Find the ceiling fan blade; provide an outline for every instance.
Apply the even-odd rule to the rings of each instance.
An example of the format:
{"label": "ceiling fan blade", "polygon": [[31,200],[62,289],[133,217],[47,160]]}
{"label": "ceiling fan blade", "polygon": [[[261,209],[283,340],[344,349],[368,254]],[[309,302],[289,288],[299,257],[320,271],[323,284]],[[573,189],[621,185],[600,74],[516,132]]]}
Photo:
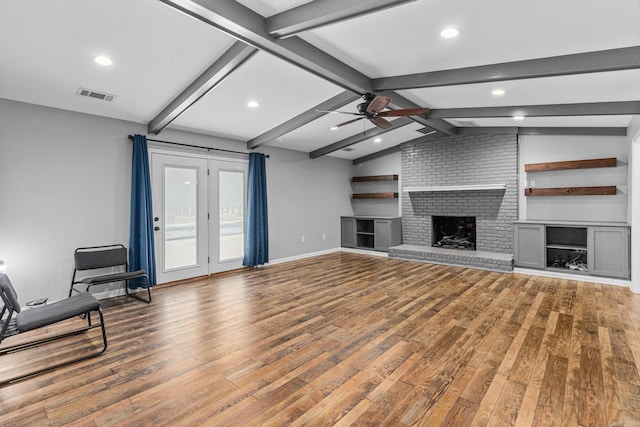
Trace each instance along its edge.
{"label": "ceiling fan blade", "polygon": [[383,129],[387,129],[393,126],[392,125],[391,123],[385,119],[381,117],[375,117],[370,119],[371,122],[378,127]]}
{"label": "ceiling fan blade", "polygon": [[329,113],[343,114],[354,115],[360,116],[361,115],[360,113],[348,112],[343,111],[325,110],[314,110],[318,112]]}
{"label": "ceiling fan blade", "polygon": [[367,112],[374,114],[378,114],[379,113],[391,102],[391,98],[384,96],[376,96],[367,107]]}
{"label": "ceiling fan blade", "polygon": [[337,125],[332,126],[331,129],[333,129],[341,127],[349,124],[360,120],[364,118],[365,117],[359,117],[355,119],[354,119],[341,123]]}
{"label": "ceiling fan blade", "polygon": [[382,117],[393,117],[406,116],[419,115],[423,115],[427,114],[430,110],[429,108],[413,108],[411,109],[405,109],[391,110],[380,112],[378,115]]}

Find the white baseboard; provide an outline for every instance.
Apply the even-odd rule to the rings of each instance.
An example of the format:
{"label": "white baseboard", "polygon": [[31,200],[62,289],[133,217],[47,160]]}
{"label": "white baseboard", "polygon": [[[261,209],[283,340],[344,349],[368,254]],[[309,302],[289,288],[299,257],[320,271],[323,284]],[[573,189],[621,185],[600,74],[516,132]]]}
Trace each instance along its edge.
{"label": "white baseboard", "polygon": [[346,252],[362,254],[383,257],[387,257],[388,259],[388,253],[386,252],[377,251],[373,250],[367,250],[351,248],[346,248],[342,247],[344,248],[340,248],[341,251]]}
{"label": "white baseboard", "polygon": [[383,257],[388,257],[388,253],[384,252],[369,250],[354,249],[350,248],[339,247],[331,249],[320,251],[292,256],[271,261],[266,265],[274,265],[287,262],[304,259],[327,254],[338,252],[347,252]]}
{"label": "white baseboard", "polygon": [[[127,295],[126,290],[123,286],[119,288],[100,292],[92,293],[95,298],[99,300],[123,296]],[[132,294],[140,292],[147,292],[147,290],[142,288],[136,289],[130,289],[128,294]]]}
{"label": "white baseboard", "polygon": [[340,251],[343,248],[335,248],[331,249],[298,255],[293,256],[270,261],[265,265],[274,265],[292,261],[304,259],[313,257],[332,253]]}
{"label": "white baseboard", "polygon": [[579,275],[567,273],[538,270],[519,268],[514,268],[514,273],[517,273],[530,275],[547,277],[581,281],[595,283],[609,284],[611,285],[626,286],[633,291],[631,284],[631,281],[627,280],[603,277],[599,277],[584,275]]}

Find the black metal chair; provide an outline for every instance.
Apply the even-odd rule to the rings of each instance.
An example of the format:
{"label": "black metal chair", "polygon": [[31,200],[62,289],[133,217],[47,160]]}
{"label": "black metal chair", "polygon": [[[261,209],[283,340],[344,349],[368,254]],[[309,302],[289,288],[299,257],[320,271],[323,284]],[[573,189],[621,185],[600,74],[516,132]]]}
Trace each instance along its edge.
{"label": "black metal chair", "polygon": [[[107,339],[102,308],[98,300],[92,295],[88,293],[79,294],[60,301],[22,311],[18,301],[16,292],[6,274],[0,272],[0,296],[4,305],[0,313],[0,344],[7,337],[49,326],[82,315],[87,321],[87,325],[81,328],[55,335],[47,335],[43,338],[6,347],[0,347],[0,356],[2,356],[29,349],[61,339],[84,333],[91,329],[101,327],[103,346],[98,352],[83,355],[68,361],[50,365],[45,368],[22,374],[6,380],[0,380],[0,386],[14,382],[100,355],[107,349]],[[91,312],[97,312],[100,319],[100,324],[92,323]]]}
{"label": "black metal chair", "polygon": [[[147,303],[151,303],[151,287],[148,275],[144,270],[129,271],[128,257],[127,250],[122,244],[77,248],[74,253],[75,264],[69,296],[76,292],[89,292],[92,286],[124,281],[127,295],[131,297]],[[137,295],[137,292],[130,292],[129,281],[139,282],[147,291],[148,299],[144,299]],[[104,271],[116,269],[120,271]]]}

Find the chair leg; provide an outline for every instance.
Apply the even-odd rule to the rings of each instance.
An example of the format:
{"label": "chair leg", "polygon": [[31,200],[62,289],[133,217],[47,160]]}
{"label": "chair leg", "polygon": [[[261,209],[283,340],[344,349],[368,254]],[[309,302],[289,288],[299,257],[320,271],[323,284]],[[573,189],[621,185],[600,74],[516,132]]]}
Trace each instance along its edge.
{"label": "chair leg", "polygon": [[151,303],[152,299],[151,294],[151,287],[148,278],[145,278],[145,282],[147,291],[148,296],[148,300],[143,298],[136,294],[139,292],[131,293],[127,282],[125,285],[126,292],[128,297],[130,297],[146,303],[148,304]]}
{"label": "chair leg", "polygon": [[[99,356],[106,351],[108,345],[103,313],[102,306],[97,309],[100,319],[100,325],[91,325],[81,329],[28,343],[5,348],[0,351],[0,355],[2,355],[28,349],[33,347],[60,339],[86,332],[88,330],[100,326],[102,335],[103,346],[100,351],[78,358],[53,365],[15,377],[5,380],[0,380],[0,387],[27,379],[56,369]],[[89,312],[87,312],[85,316],[90,318]]]}

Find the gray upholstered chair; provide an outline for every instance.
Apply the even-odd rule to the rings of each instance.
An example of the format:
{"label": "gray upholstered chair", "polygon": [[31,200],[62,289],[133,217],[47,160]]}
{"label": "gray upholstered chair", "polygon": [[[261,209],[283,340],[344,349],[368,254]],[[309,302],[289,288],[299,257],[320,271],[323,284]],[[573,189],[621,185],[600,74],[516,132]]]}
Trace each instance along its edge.
{"label": "gray upholstered chair", "polygon": [[[75,250],[74,255],[75,264],[69,296],[76,292],[89,292],[92,286],[123,281],[125,285],[127,295],[147,303],[151,303],[151,287],[147,273],[143,270],[129,271],[128,256],[127,249],[121,244],[79,248]],[[138,281],[147,291],[148,299],[146,300],[130,292],[129,281]],[[113,269],[118,271],[109,271]]]}
{"label": "gray upholstered chair", "polygon": [[[0,356],[29,349],[61,339],[81,334],[93,328],[100,328],[102,335],[102,348],[89,354],[82,353],[81,356],[68,361],[51,364],[45,368],[26,373],[9,379],[0,379],[0,385],[10,383],[102,354],[107,349],[107,339],[103,313],[100,303],[95,297],[88,293],[83,293],[46,305],[22,310],[14,287],[6,274],[0,272],[0,296],[4,306],[0,312],[0,344],[8,337],[56,324],[82,315],[86,320],[86,326],[55,335],[47,334],[43,337],[11,346],[4,347],[0,346]],[[100,323],[93,323],[90,314],[94,312],[99,314]]]}

